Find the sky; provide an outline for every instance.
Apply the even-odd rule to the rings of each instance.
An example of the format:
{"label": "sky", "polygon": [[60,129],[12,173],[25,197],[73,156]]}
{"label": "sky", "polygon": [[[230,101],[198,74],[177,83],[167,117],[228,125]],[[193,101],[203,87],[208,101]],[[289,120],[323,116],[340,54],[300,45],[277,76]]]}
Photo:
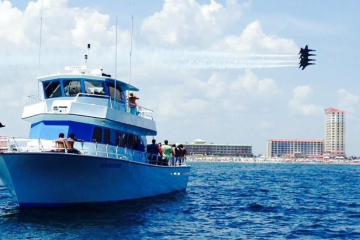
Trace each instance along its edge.
{"label": "sky", "polygon": [[[82,65],[87,43],[91,44],[88,64],[90,68],[104,67],[104,71],[139,88],[139,105],[153,110],[158,132],[156,140],[182,143],[201,138],[208,142],[252,145],[254,155],[265,154],[267,139],[325,139],[325,120],[324,109],[331,107],[346,111],[346,155],[360,156],[360,107],[359,103],[360,75],[360,17],[358,13],[360,2],[356,0],[339,1],[306,0],[302,1],[268,0],[237,1],[233,0],[155,0],[113,1],[48,0],[28,1],[18,0],[8,1],[0,0],[0,121],[7,127],[0,129],[0,136],[28,136],[30,124],[21,119],[23,107],[29,104],[29,95],[36,95],[38,90],[36,77],[52,73],[63,72],[66,65]],[[298,51],[306,45],[316,50],[316,65],[307,67],[304,71],[298,68]],[[40,27],[41,11],[43,16],[40,61],[39,65]],[[132,55],[130,72],[131,19],[133,15]],[[118,52],[115,56],[116,36]]]}

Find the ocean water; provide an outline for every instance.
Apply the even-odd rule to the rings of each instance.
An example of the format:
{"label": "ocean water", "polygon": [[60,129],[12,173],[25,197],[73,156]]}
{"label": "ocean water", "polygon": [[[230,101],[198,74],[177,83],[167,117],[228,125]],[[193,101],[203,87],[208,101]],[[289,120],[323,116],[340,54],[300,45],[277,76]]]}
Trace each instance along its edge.
{"label": "ocean water", "polygon": [[191,174],[187,192],[113,204],[99,205],[89,205],[57,209],[19,209],[13,202],[5,187],[0,184],[0,239],[169,239],[349,239],[360,238],[360,166],[336,165],[257,164],[227,163],[192,163]]}

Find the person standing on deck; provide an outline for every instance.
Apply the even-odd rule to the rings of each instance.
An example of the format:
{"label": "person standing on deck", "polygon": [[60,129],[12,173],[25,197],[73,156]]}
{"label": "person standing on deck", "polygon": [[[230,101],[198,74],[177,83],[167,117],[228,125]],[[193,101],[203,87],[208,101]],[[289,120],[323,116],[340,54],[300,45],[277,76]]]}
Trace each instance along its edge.
{"label": "person standing on deck", "polygon": [[179,146],[181,150],[181,164],[183,164],[185,162],[187,154],[187,150],[186,149],[183,145],[184,144],[180,144],[180,146]]}
{"label": "person standing on deck", "polygon": [[169,164],[169,160],[172,159],[172,149],[168,144],[168,140],[165,140],[164,143],[163,147],[162,145],[163,157],[164,163],[167,167]]}
{"label": "person standing on deck", "polygon": [[152,144],[148,145],[147,149],[149,162],[151,164],[159,164],[160,155],[159,148],[158,144],[156,144],[156,140],[154,138],[152,141]]}

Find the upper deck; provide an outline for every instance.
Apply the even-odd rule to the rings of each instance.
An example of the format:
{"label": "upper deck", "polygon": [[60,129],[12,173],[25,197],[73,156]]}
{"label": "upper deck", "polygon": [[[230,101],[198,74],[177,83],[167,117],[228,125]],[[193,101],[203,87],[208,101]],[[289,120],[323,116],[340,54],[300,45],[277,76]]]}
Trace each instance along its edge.
{"label": "upper deck", "polygon": [[131,112],[129,103],[126,97],[126,91],[138,91],[138,88],[119,80],[113,78],[109,75],[103,74],[101,70],[96,72],[74,71],[68,73],[54,74],[41,77],[37,79],[42,84],[43,95],[43,99],[35,98],[37,102],[28,106],[24,108],[22,118],[33,123],[41,121],[49,121],[62,120],[86,122],[96,124],[90,119],[98,119],[107,120],[107,122],[101,122],[102,125],[107,124],[111,128],[116,128],[116,124],[121,124],[126,125],[140,133],[146,135],[156,135],[156,129],[151,110],[140,106],[136,106],[136,111]]}

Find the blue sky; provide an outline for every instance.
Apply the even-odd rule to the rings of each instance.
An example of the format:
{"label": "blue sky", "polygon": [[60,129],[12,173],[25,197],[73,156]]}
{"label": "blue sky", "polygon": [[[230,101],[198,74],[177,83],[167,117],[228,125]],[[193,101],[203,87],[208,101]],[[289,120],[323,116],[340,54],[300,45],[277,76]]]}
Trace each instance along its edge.
{"label": "blue sky", "polygon": [[[153,109],[157,124],[159,141],[189,142],[200,137],[208,142],[221,143],[252,144],[254,154],[266,154],[266,140],[274,138],[324,139],[324,108],[333,107],[346,111],[346,150],[348,155],[360,155],[360,139],[359,70],[360,18],[357,11],[360,7],[360,1],[287,1],[283,0],[223,1],[190,0],[174,1],[134,1],[134,37],[132,83],[139,88],[140,105]],[[128,81],[129,47],[132,1],[115,1],[44,0],[44,25],[41,74],[62,71],[64,65],[82,64],[86,43],[92,43],[89,64],[93,67],[103,66],[107,72],[114,73],[114,52],[115,16],[118,15],[119,52],[117,76]],[[0,1],[0,121],[8,126],[0,131],[1,135],[27,136],[29,124],[21,120],[22,108],[29,103],[25,96],[36,94],[37,89],[39,9],[41,1]],[[254,64],[255,55],[292,55],[281,59],[297,60],[298,49],[307,45],[316,50],[316,64],[302,71],[295,66],[267,68],[265,64]]]}

